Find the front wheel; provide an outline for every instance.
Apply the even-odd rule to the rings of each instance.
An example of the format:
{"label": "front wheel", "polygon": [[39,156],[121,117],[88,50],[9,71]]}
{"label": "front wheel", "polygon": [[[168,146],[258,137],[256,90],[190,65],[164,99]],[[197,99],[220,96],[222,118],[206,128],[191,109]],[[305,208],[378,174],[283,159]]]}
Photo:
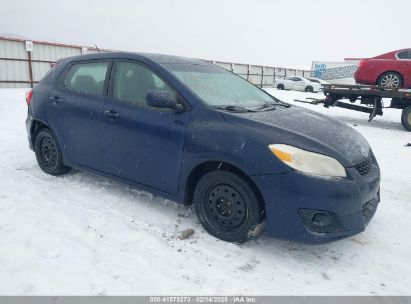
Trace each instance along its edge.
{"label": "front wheel", "polygon": [[46,173],[52,175],[60,175],[67,172],[71,169],[64,165],[62,161],[62,153],[55,136],[49,129],[45,128],[38,132],[35,138],[34,149],[37,161],[41,169]]}
{"label": "front wheel", "polygon": [[277,87],[278,90],[284,90],[285,89],[283,84],[278,84]]}
{"label": "front wheel", "polygon": [[195,189],[194,198],[195,211],[204,228],[212,235],[222,240],[230,242],[241,243],[248,241],[250,238],[260,236],[263,226],[260,219],[261,211],[261,205],[254,191],[246,181],[236,175],[225,171],[213,171],[203,176],[198,183]]}
{"label": "front wheel", "polygon": [[411,131],[411,106],[406,107],[408,108],[403,109],[401,117],[401,120],[402,124],[406,130]]}

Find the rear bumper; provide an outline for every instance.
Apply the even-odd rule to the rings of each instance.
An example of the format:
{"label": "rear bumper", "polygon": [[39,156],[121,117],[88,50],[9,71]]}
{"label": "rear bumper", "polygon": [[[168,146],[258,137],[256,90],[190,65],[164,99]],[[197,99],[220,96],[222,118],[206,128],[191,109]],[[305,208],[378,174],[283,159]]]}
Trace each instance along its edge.
{"label": "rear bumper", "polygon": [[27,136],[28,138],[29,148],[34,151],[34,146],[32,141],[31,134],[32,123],[33,121],[29,114],[28,114],[25,122],[26,126]]}
{"label": "rear bumper", "polygon": [[265,203],[266,219],[266,231],[269,235],[289,240],[307,243],[326,243],[353,235],[363,231],[373,216],[380,200],[379,190],[380,186],[380,171],[376,162],[364,177],[354,168],[347,168],[348,178],[324,178],[295,172],[278,175],[266,175],[253,177],[262,193]]}

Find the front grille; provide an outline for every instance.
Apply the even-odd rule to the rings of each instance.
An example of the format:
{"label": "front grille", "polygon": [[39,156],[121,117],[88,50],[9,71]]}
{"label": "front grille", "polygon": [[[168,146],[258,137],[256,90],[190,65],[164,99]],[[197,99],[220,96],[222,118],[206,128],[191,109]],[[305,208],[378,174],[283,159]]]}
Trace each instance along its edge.
{"label": "front grille", "polygon": [[365,203],[362,207],[362,211],[364,223],[366,226],[374,215],[378,206],[379,201],[377,200],[379,199],[375,198]]}
{"label": "front grille", "polygon": [[373,162],[372,158],[371,158],[366,161],[355,166],[355,168],[359,173],[359,174],[363,176],[368,174],[371,169]]}

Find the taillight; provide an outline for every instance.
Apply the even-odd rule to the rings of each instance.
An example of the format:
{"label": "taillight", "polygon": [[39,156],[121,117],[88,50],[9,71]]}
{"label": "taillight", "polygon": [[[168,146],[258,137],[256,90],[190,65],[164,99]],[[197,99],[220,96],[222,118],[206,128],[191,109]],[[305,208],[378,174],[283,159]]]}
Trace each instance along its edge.
{"label": "taillight", "polygon": [[365,65],[366,64],[366,60],[365,59],[361,59],[358,64],[358,67],[361,67]]}
{"label": "taillight", "polygon": [[33,89],[30,89],[26,94],[26,100],[27,106],[29,106],[32,98],[33,93]]}

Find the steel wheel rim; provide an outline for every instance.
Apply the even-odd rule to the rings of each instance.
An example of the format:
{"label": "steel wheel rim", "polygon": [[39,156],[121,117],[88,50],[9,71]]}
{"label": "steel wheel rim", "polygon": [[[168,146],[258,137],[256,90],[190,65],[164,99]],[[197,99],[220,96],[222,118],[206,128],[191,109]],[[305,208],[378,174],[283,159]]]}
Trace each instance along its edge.
{"label": "steel wheel rim", "polygon": [[205,197],[206,200],[204,205],[205,216],[208,223],[219,230],[228,231],[240,227],[245,221],[248,215],[248,212],[246,204],[240,193],[233,187],[227,184],[217,184],[209,188]]}
{"label": "steel wheel rim", "polygon": [[411,110],[408,114],[407,119],[409,125],[411,125]]}
{"label": "steel wheel rim", "polygon": [[56,165],[57,161],[57,150],[54,141],[49,137],[44,137],[41,141],[41,143],[40,148],[42,161],[44,165],[48,168],[52,168]]}
{"label": "steel wheel rim", "polygon": [[381,81],[381,86],[387,88],[397,88],[399,85],[400,81],[399,76],[391,74],[388,74],[383,77]]}

